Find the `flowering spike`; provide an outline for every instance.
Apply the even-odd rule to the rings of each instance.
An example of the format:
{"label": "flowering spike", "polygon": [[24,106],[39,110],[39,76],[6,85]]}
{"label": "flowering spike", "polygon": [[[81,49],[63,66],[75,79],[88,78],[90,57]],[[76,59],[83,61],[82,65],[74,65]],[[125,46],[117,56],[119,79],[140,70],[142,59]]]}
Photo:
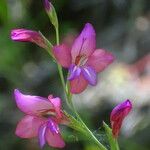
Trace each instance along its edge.
{"label": "flowering spike", "polygon": [[39,46],[45,49],[47,48],[47,46],[44,39],[43,38],[38,32],[30,30],[24,29],[15,29],[11,31],[11,39],[15,41],[24,42],[30,42],[35,43]]}
{"label": "flowering spike", "polygon": [[110,117],[111,125],[112,129],[112,133],[115,138],[117,138],[119,134],[122,123],[124,119],[128,114],[130,112],[132,108],[132,102],[131,104],[130,100],[127,100],[117,105],[112,111]]}

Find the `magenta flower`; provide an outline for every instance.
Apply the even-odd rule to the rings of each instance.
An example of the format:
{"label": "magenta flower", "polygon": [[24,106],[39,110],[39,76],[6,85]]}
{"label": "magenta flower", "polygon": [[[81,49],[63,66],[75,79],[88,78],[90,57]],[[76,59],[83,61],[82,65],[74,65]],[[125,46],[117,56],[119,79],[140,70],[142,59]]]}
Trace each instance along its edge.
{"label": "magenta flower", "polygon": [[47,48],[46,44],[43,38],[38,32],[30,30],[24,29],[15,29],[11,31],[11,39],[15,41],[24,42],[30,42],[34,43],[43,48]]}
{"label": "magenta flower", "polygon": [[131,104],[130,100],[127,100],[117,105],[112,111],[110,117],[111,125],[112,129],[112,133],[115,138],[117,138],[119,134],[122,123],[124,119],[128,114],[130,112],[132,108],[132,102]]}
{"label": "magenta flower", "polygon": [[53,52],[58,62],[64,67],[69,69],[69,75],[68,79],[70,82],[71,92],[75,94],[80,93],[86,88],[88,84],[92,85],[92,86],[96,85],[97,81],[97,73],[100,72],[106,68],[109,64],[113,62],[114,58],[113,55],[105,50],[101,49],[96,49],[95,51],[96,45],[96,41],[95,37],[96,37],[95,31],[93,27],[90,23],[87,23],[84,28],[80,34],[75,40],[73,44],[71,49],[65,45],[64,44],[56,46],[53,48]]}
{"label": "magenta flower", "polygon": [[48,97],[48,99],[43,97],[27,95],[22,94],[17,88],[14,92],[16,102],[17,106],[20,110],[26,114],[26,115],[18,124],[16,130],[16,135],[22,138],[30,138],[37,137],[38,135],[40,147],[43,147],[47,141],[48,144],[53,147],[60,148],[64,148],[65,144],[61,136],[58,124],[67,124],[69,123],[67,119],[63,113],[61,109],[61,101],[59,97],[54,98],[51,96]]}

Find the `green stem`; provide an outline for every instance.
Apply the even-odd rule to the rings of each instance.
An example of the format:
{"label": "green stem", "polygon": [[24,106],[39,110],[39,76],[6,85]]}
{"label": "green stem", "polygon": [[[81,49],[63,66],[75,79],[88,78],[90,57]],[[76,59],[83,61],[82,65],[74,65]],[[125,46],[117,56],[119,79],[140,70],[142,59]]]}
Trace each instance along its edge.
{"label": "green stem", "polygon": [[[69,91],[68,87],[68,83],[65,84],[65,81],[62,68],[60,64],[59,66],[58,62],[57,65],[58,69],[62,84],[65,94],[66,100],[66,102],[69,108],[71,108],[70,103],[69,101],[72,96]],[[59,45],[59,27],[55,27],[56,37],[56,44]]]}
{"label": "green stem", "polygon": [[[69,95],[68,94],[68,89],[66,87],[65,79],[64,78],[63,71],[61,65],[57,63],[57,66],[61,81],[65,94],[66,100],[66,104],[67,102],[68,107],[70,107],[68,100]],[[56,44],[59,45],[59,27],[55,27],[56,37]]]}
{"label": "green stem", "polygon": [[[64,90],[67,95],[66,90],[66,89],[64,77],[61,65],[57,63],[57,65],[59,73],[63,87]],[[55,27],[56,35],[56,44],[59,45],[59,28],[57,27]]]}
{"label": "green stem", "polygon": [[63,88],[65,92],[65,95],[67,95],[66,86],[65,87],[65,82],[62,69],[61,65],[60,65],[57,63],[58,70],[60,77]]}
{"label": "green stem", "polygon": [[59,45],[59,27],[55,27],[56,37],[56,44]]}

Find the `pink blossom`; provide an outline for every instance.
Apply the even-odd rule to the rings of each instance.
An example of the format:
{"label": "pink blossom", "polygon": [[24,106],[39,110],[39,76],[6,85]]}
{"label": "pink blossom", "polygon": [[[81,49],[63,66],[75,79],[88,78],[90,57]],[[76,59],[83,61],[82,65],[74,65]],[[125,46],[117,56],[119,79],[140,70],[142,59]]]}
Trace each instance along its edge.
{"label": "pink blossom", "polygon": [[127,100],[117,105],[112,111],[110,117],[111,124],[113,136],[116,138],[117,138],[120,131],[121,126],[124,119],[129,113],[131,111],[132,107],[132,102],[131,104],[130,100]]}
{"label": "pink blossom", "polygon": [[72,48],[70,48],[64,44],[56,46],[54,46],[53,51],[55,57],[60,64],[64,67],[69,69],[69,75],[68,79],[70,82],[71,92],[75,94],[80,93],[84,90],[85,90],[88,84],[95,86],[97,83],[97,73],[103,71],[109,64],[113,62],[114,58],[112,54],[109,52],[103,49],[96,49],[96,41],[95,37],[96,37],[95,31],[93,27],[90,23],[87,23],[84,28],[80,34],[75,40],[72,46]]}
{"label": "pink blossom", "polygon": [[15,89],[14,92],[16,102],[17,106],[22,112],[26,114],[23,118],[18,124],[16,130],[16,135],[22,138],[31,138],[39,136],[38,137],[40,146],[43,147],[47,141],[48,144],[53,147],[60,148],[64,148],[65,144],[61,136],[60,131],[58,124],[67,124],[69,123],[67,119],[63,113],[61,109],[61,99],[57,97],[53,98],[51,94],[48,98],[45,98],[37,96],[26,95],[22,94],[19,90]]}
{"label": "pink blossom", "polygon": [[43,48],[46,48],[47,47],[45,42],[43,38],[40,34],[41,33],[39,33],[35,31],[24,29],[13,29],[11,32],[11,39],[15,41],[24,42],[30,42],[34,43]]}

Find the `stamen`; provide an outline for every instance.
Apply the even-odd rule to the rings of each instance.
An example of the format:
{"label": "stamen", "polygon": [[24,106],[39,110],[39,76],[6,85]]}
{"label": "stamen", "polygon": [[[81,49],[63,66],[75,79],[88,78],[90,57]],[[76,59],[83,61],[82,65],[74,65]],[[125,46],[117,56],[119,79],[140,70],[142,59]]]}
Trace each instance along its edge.
{"label": "stamen", "polygon": [[82,56],[80,56],[80,55],[76,57],[75,61],[75,65],[78,65]]}
{"label": "stamen", "polygon": [[77,56],[75,61],[75,65],[80,66],[84,65],[88,59],[87,59],[86,55],[80,55],[78,56]]}
{"label": "stamen", "polygon": [[44,109],[40,110],[38,110],[40,115],[41,116],[45,118],[49,118],[51,116],[55,116],[55,110],[53,109],[48,109],[50,110]]}
{"label": "stamen", "polygon": [[76,57],[75,62],[76,65],[80,64],[80,60],[83,59],[81,58],[86,56],[84,55],[80,55],[82,49],[85,41],[86,41],[86,38],[83,37],[81,46],[79,51],[79,55]]}

